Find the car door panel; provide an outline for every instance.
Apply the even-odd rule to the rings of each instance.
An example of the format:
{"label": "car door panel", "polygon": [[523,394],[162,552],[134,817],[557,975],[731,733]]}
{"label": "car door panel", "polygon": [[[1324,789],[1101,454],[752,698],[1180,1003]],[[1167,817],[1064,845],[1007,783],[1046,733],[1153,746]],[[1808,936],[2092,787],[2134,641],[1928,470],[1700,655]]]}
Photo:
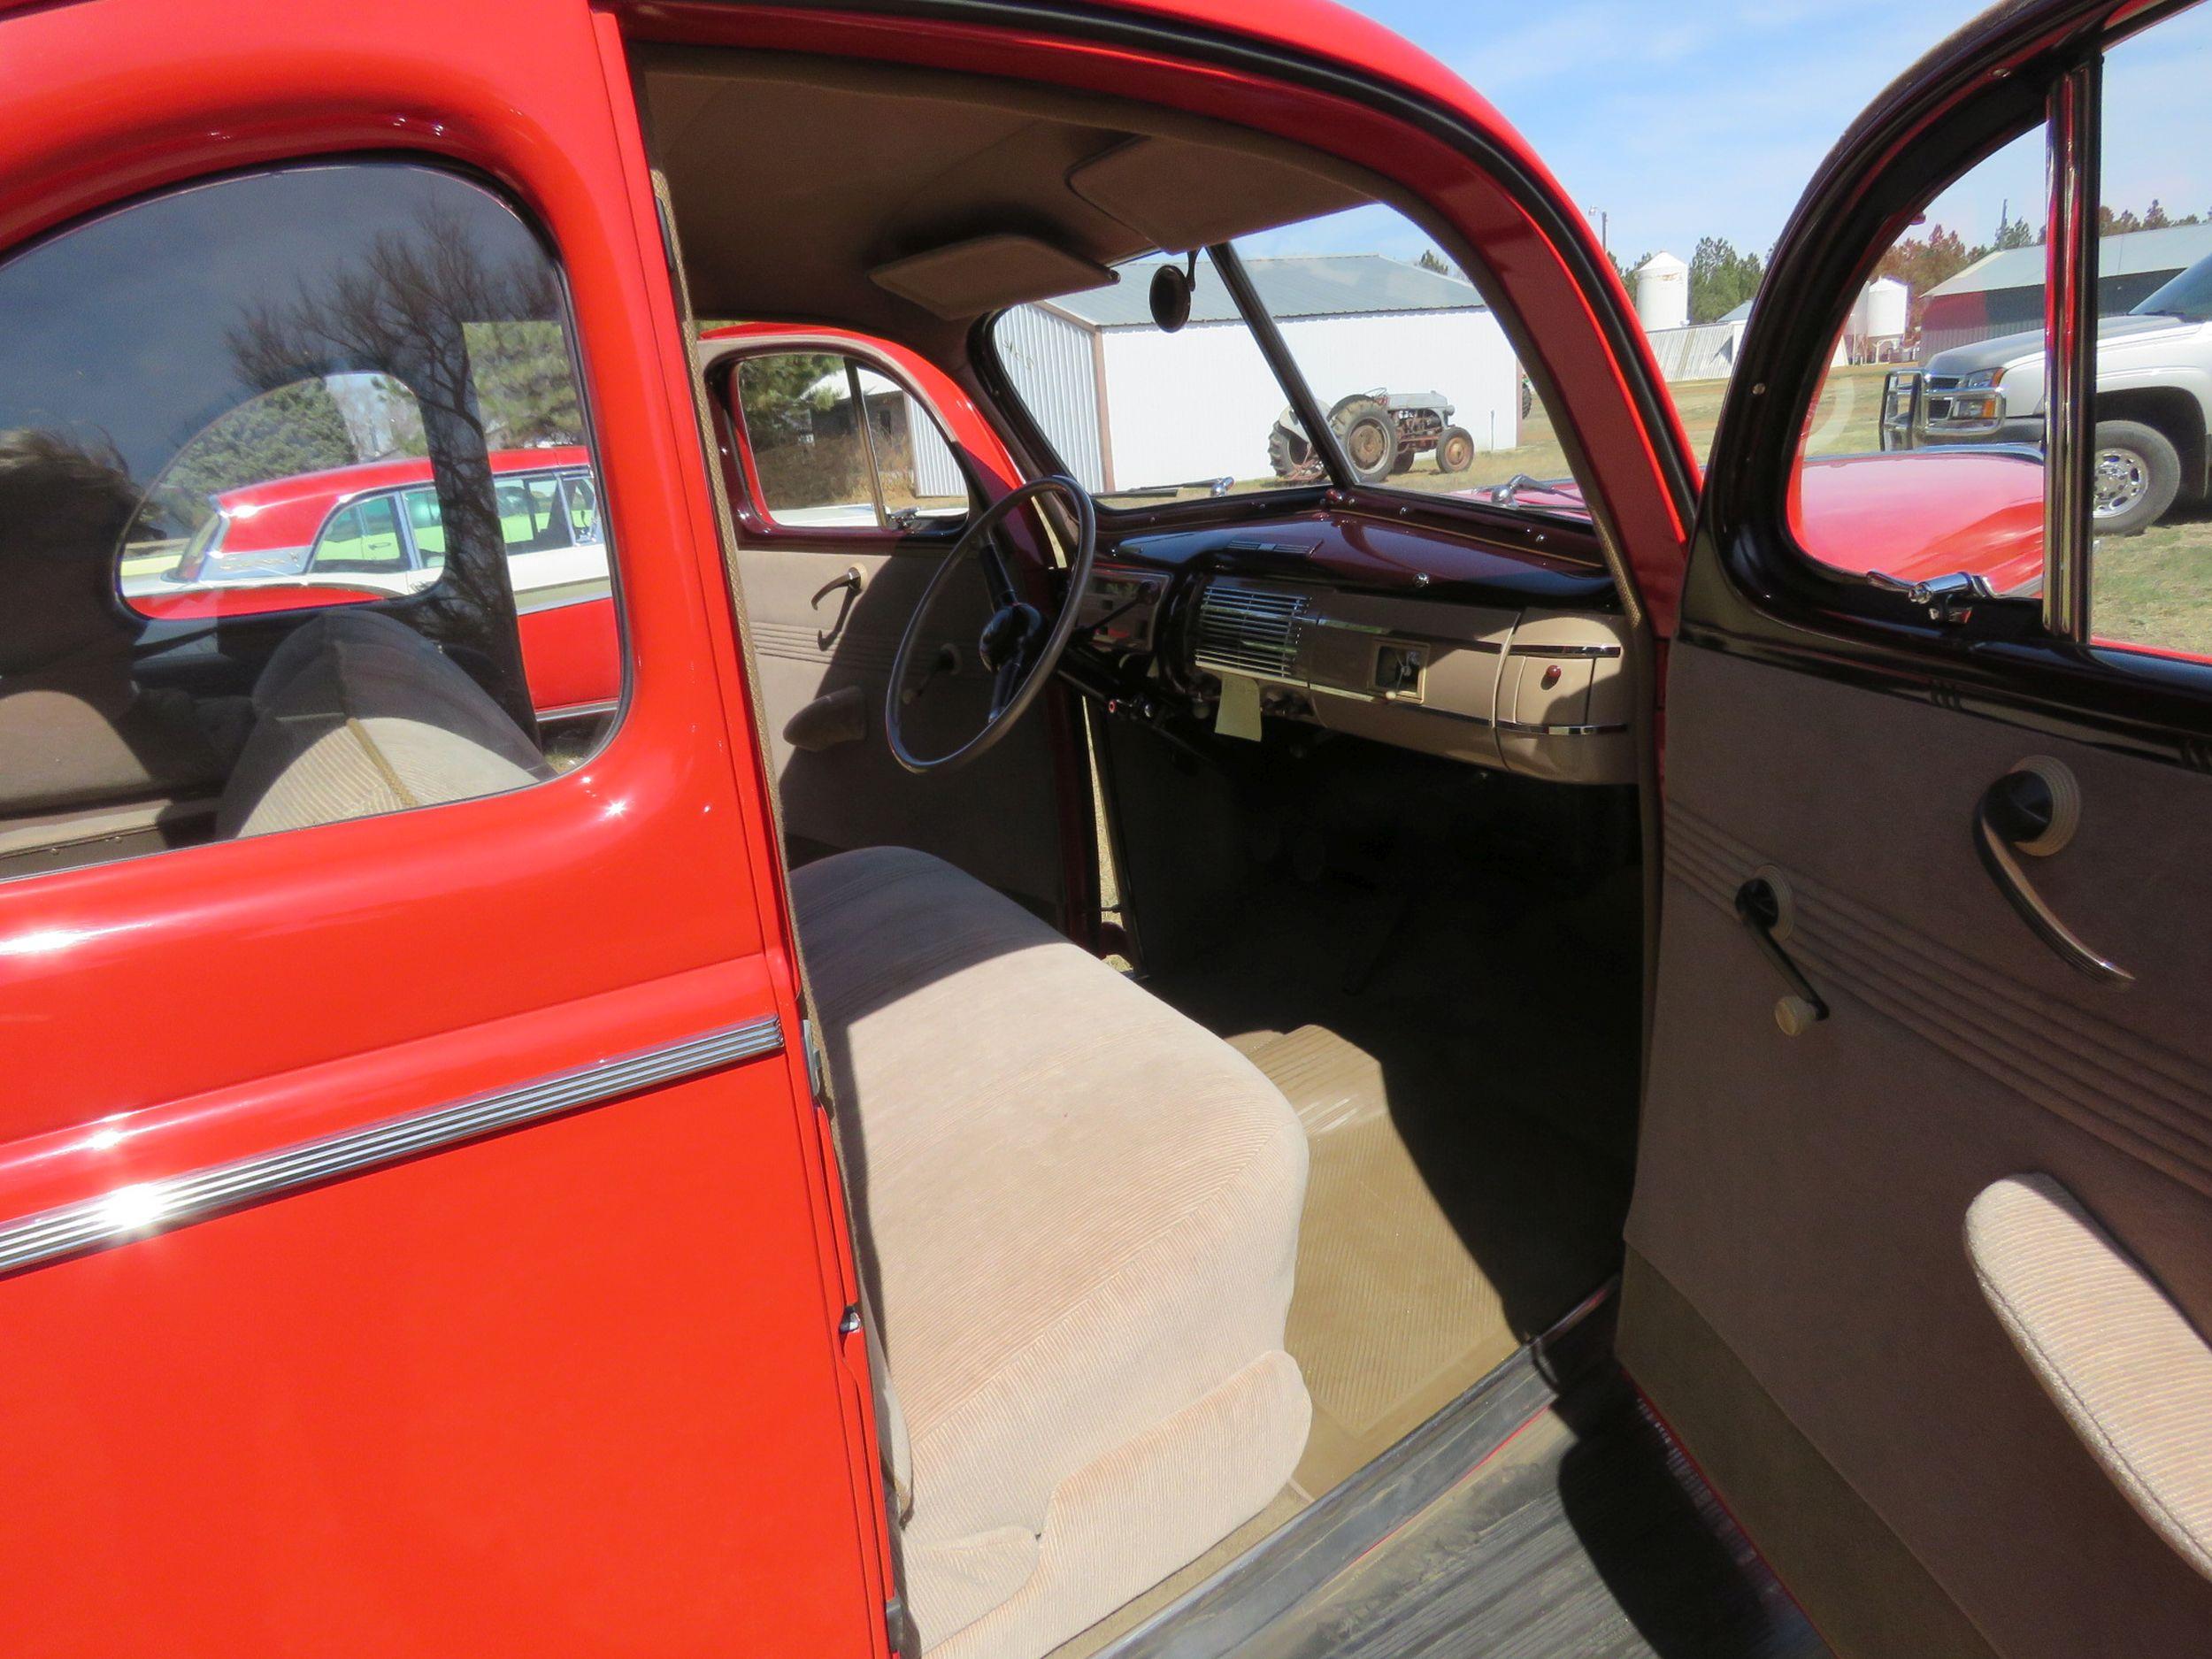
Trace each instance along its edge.
{"label": "car door panel", "polygon": [[[949,545],[942,540],[910,542],[903,551],[841,541],[817,546],[780,537],[749,539],[738,557],[767,718],[766,736],[795,860],[856,846],[914,845],[1046,908],[1060,902],[1060,862],[1050,789],[1054,764],[1047,726],[1041,719],[1018,723],[990,750],[956,772],[910,775],[892,757],[881,725],[893,656],[921,594]],[[959,580],[935,603],[917,659],[926,664],[949,650],[957,666],[934,675],[905,711],[918,753],[945,753],[979,728],[987,711],[991,679],[979,663],[975,644],[991,609],[981,580]],[[857,691],[862,730],[849,741],[809,749],[793,742],[794,723],[821,699]],[[848,571],[859,573],[857,589],[841,584]]]}
{"label": "car door panel", "polygon": [[[558,250],[597,449],[623,608],[575,617],[592,659],[577,691],[622,695],[621,723],[585,764],[512,792],[0,882],[10,1076],[0,1110],[0,1340],[11,1355],[10,1409],[0,1416],[0,1591],[12,1650],[45,1655],[703,1651],[884,1652],[880,1538],[864,1381],[840,1326],[852,1278],[804,1059],[789,942],[680,345],[640,152],[608,96],[625,83],[617,37],[583,4],[260,9],[242,33],[234,7],[105,0],[0,20],[10,62],[39,64],[0,98],[0,242],[206,175],[369,148],[499,178]],[[172,250],[188,274],[220,250]]]}
{"label": "car door panel", "polygon": [[[1661,989],[1630,1247],[1696,1318],[1671,1317],[1663,1294],[1625,1298],[1622,1353],[1710,1464],[1754,1459],[1750,1425],[1651,1380],[1683,1376],[1700,1320],[1998,1653],[2183,1652],[2212,1624],[2212,1586],[2135,1513],[2052,1402],[1990,1309],[1965,1244],[1968,1210],[1991,1184],[2026,1172],[2051,1175],[2078,1196],[2201,1332],[2212,1321],[2212,1041],[2200,1011],[2212,963],[2212,891],[2197,853],[2212,804],[2212,777],[1901,687],[1870,686],[1693,644],[1678,647],[1672,666]],[[1971,832],[1981,792],[2030,756],[2061,760],[2080,780],[2082,822],[2070,846],[2035,863],[2031,877],[2056,914],[2138,974],[2129,991],[2092,986],[2027,930],[1979,863]],[[1788,952],[1832,1010],[1793,1038],[1774,1018],[1786,985],[1734,911],[1735,889],[1762,872],[1789,892]],[[1787,1579],[1805,1536],[1745,1517]],[[1957,1652],[1930,1625],[1879,1652]],[[1812,1567],[1837,1598],[1878,1596],[1881,1586]],[[1768,1481],[1755,1474],[1724,1495],[1769,1504]]]}

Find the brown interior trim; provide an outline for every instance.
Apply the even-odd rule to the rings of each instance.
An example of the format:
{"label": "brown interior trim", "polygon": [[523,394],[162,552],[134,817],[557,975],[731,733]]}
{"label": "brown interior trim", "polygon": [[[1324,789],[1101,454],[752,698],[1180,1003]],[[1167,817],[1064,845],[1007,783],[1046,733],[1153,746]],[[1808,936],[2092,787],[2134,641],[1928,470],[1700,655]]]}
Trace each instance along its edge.
{"label": "brown interior trim", "polygon": [[1617,1349],[1621,1363],[1673,1435],[1692,1452],[1701,1472],[1839,1659],[1996,1659],[1995,1650],[1921,1563],[1786,1417],[1691,1303],[1642,1256],[1631,1248],[1624,1263]]}

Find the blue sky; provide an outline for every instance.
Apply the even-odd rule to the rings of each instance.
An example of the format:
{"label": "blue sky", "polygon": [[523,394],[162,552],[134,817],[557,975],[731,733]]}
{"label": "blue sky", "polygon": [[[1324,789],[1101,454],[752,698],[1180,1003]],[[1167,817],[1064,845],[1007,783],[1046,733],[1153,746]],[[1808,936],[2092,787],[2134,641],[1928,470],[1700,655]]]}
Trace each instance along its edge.
{"label": "blue sky", "polygon": [[1920,53],[1982,8],[1975,0],[1714,0],[1655,6],[1644,0],[1564,0],[1509,4],[1502,0],[1347,0],[1348,4],[1425,49],[1487,96],[1521,130],[1585,211],[1610,214],[1610,246],[1624,260],[1663,247],[1687,259],[1701,234],[1716,234],[1763,254],[1774,240],[1810,174],[1853,116]]}
{"label": "blue sky", "polygon": [[[1982,9],[1981,0],[1701,0],[1665,7],[1628,1],[1348,0],[1349,4],[1421,45],[1483,92],[1522,131],[1586,211],[1609,213],[1609,245],[1624,261],[1663,248],[1688,259],[1700,236],[1713,234],[1763,255],[1770,248],[1812,173],[1852,118],[1923,52]],[[2153,78],[2170,82],[2161,96],[2108,96],[2107,199],[2140,207],[2156,194],[2173,212],[2212,209],[2212,137],[2202,127],[2177,142],[2176,119],[2202,123],[2212,57],[2170,49],[2212,44],[2212,21],[2201,12],[2162,27],[2160,52],[2109,71],[2120,91],[2151,93]],[[2039,219],[2043,165],[2038,136],[1990,160],[1932,206],[1930,218],[1959,229],[1970,242],[1988,241],[2005,206]],[[1320,252],[1365,247],[1411,257],[1426,242],[1417,230],[1379,208],[1256,240],[1256,252]]]}

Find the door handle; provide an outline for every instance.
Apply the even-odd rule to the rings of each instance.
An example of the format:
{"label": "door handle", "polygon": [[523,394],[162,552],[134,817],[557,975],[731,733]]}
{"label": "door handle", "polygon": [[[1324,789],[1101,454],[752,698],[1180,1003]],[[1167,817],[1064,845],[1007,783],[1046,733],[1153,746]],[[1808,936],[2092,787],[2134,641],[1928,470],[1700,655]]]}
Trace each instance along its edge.
{"label": "door handle", "polygon": [[2026,873],[2021,856],[2052,856],[2070,842],[2079,821],[2080,791],[2070,770],[2055,759],[2033,757],[1998,779],[1981,795],[1975,815],[1975,846],[1985,870],[2029,929],[2070,966],[2097,982],[2124,989],[2135,977],[2088,946],[2062,921],[2039,895]]}
{"label": "door handle", "polygon": [[818,610],[822,601],[831,594],[843,590],[845,595],[835,618],[827,630],[818,630],[818,649],[826,649],[841,631],[854,603],[862,591],[864,578],[857,565],[848,568],[841,576],[824,585],[814,593],[810,602],[810,608]]}
{"label": "door handle", "polygon": [[1738,888],[1734,900],[1736,916],[1751,933],[1757,946],[1791,988],[1793,995],[1778,1000],[1774,1011],[1777,1023],[1786,1035],[1794,1036],[1830,1015],[1828,1006],[1778,940],[1777,933],[1784,917],[1784,901],[1773,880],[1763,875],[1755,875]]}

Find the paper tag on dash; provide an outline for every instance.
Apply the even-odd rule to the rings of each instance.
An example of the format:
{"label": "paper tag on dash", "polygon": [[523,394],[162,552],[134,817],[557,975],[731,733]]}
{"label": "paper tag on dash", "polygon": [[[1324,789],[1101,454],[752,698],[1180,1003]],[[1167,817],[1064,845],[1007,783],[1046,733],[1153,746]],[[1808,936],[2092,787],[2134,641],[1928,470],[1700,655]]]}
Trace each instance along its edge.
{"label": "paper tag on dash", "polygon": [[1233,675],[1222,675],[1220,694],[1214,728],[1217,735],[1256,741],[1263,738],[1259,682]]}

